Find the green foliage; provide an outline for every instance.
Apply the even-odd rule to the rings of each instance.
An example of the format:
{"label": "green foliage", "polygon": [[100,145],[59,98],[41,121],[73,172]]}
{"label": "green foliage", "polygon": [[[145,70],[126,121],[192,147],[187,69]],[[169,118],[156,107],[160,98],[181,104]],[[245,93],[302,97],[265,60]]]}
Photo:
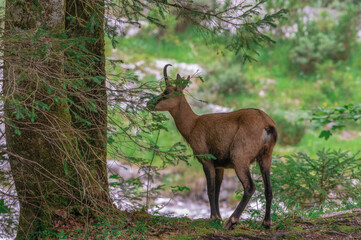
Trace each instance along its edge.
{"label": "green foliage", "polygon": [[177,35],[176,32],[177,23],[178,25],[180,20],[178,16],[168,14],[162,17],[160,17],[159,11],[156,10],[158,9],[154,9],[150,11],[150,14],[154,16],[154,18],[159,18],[162,23],[163,28],[162,26],[160,29],[157,25],[151,25],[145,28],[143,28],[142,33],[148,35],[153,36],[159,41],[166,43],[174,44],[176,46],[180,46],[181,44],[178,33]]}
{"label": "green foliage", "polygon": [[[223,38],[223,41],[226,41],[227,48],[234,51],[238,54],[243,58],[243,62],[255,60],[254,53],[258,54],[257,50],[256,52],[257,47],[265,43],[268,44],[275,42],[268,36],[259,30],[268,27],[276,27],[275,21],[280,19],[284,19],[288,11],[284,9],[279,10],[272,14],[267,14],[262,17],[260,14],[261,6],[268,0],[259,0],[254,6],[245,4],[245,5],[240,7],[239,11],[243,13],[235,20],[239,20],[243,19],[246,24],[241,24],[241,26],[236,29],[236,34],[226,34],[225,38]],[[230,7],[226,6],[225,8]]]}
{"label": "green foliage", "polygon": [[163,145],[155,144],[156,138],[154,131],[161,129],[166,130],[161,132],[160,139],[167,130],[164,123],[167,119],[163,114],[155,113],[154,112],[150,115],[146,111],[138,112],[131,108],[129,109],[122,109],[125,113],[123,116],[115,115],[116,112],[120,110],[117,104],[114,108],[109,109],[112,115],[110,118],[109,124],[114,125],[114,130],[109,132],[109,136],[112,140],[108,145],[108,150],[110,157],[124,159],[133,164],[141,166],[145,166],[149,165],[154,155],[157,165],[163,168],[169,165],[175,165],[180,161],[188,162],[191,156],[191,155],[184,154],[186,151],[186,147],[182,142],[172,141],[170,146],[169,142]]}
{"label": "green foliage", "polygon": [[317,123],[322,126],[326,126],[327,124],[331,124],[331,128],[328,130],[323,130],[318,137],[327,139],[331,136],[333,131],[343,129],[348,121],[358,121],[361,117],[361,104],[350,104],[342,107],[335,107],[331,109],[315,108],[311,113],[311,120]]}
{"label": "green foliage", "polygon": [[[140,26],[140,19],[145,19],[156,26],[171,29],[163,31],[160,35],[162,39],[167,39],[173,42],[177,42],[177,37],[173,36],[176,20],[185,19],[190,24],[197,28],[197,32],[204,37],[207,43],[218,44],[220,43],[231,51],[237,53],[243,61],[253,61],[258,53],[257,51],[258,47],[275,42],[262,29],[275,27],[278,20],[285,18],[288,10],[282,9],[266,14],[262,14],[262,7],[268,0],[258,0],[250,4],[243,2],[237,2],[227,1],[221,4],[212,4],[200,3],[192,1],[183,1],[182,4],[165,1],[161,2],[152,0],[145,5],[140,0],[132,1],[123,1],[119,4],[114,3],[110,3],[111,11],[115,13],[118,18],[126,16],[130,23]],[[116,34],[113,28],[108,27],[108,36],[113,40]],[[178,17],[169,17],[170,13]]]}
{"label": "green foliage", "polygon": [[305,73],[309,73],[314,72],[317,63],[326,59],[332,59],[337,60],[339,55],[340,55],[344,52],[344,48],[342,43],[338,42],[335,36],[325,33],[320,32],[316,34],[309,36],[302,36],[297,39],[297,45],[291,50],[290,55],[291,60],[299,69]]}
{"label": "green foliage", "polygon": [[206,81],[201,86],[200,90],[215,95],[221,96],[238,95],[242,95],[246,96],[249,95],[250,88],[253,86],[254,82],[246,78],[242,70],[242,65],[236,62],[229,65],[226,63],[222,63],[217,66],[212,72],[205,76]]}
{"label": "green foliage", "polygon": [[321,63],[327,60],[337,61],[346,59],[350,56],[352,47],[355,43],[357,38],[357,33],[356,22],[357,16],[355,10],[349,7],[342,14],[336,22],[331,16],[332,13],[324,12],[322,13],[320,18],[304,25],[300,21],[298,24],[298,30],[296,38],[294,40],[294,47],[290,53],[290,58],[293,64],[296,65],[299,70],[304,73],[309,74],[314,72],[317,64]]}
{"label": "green foliage", "polygon": [[305,125],[300,122],[292,121],[287,119],[284,115],[278,114],[270,116],[272,117],[272,118],[275,122],[277,126],[278,132],[278,143],[284,146],[289,145],[295,145],[299,143],[302,139],[305,133]]}
{"label": "green foliage", "polygon": [[209,154],[197,155],[196,156],[200,161],[204,161],[209,159],[214,160],[216,160],[216,157],[214,155],[207,153]]}
{"label": "green foliage", "polygon": [[132,178],[128,180],[124,180],[124,178],[116,174],[109,176],[110,179],[112,179],[109,185],[112,189],[117,189],[117,198],[116,202],[121,205],[120,206],[129,208],[129,206],[125,206],[124,203],[131,202],[130,206],[134,208],[141,208],[142,206],[142,201],[146,194],[143,190],[143,184],[140,180],[139,178]]}
{"label": "green foliage", "polygon": [[188,187],[184,186],[180,186],[176,185],[178,186],[172,186],[171,189],[172,187],[172,191],[173,193],[177,192],[181,192],[185,190],[189,192],[190,190]]}
{"label": "green foliage", "polygon": [[311,157],[303,152],[288,156],[283,160],[278,160],[273,164],[272,173],[272,182],[275,195],[278,201],[283,201],[290,200],[302,206],[312,206],[316,204],[319,206],[326,202],[335,202],[345,200],[350,198],[355,199],[360,194],[361,188],[359,187],[361,166],[361,159],[358,152],[354,154],[340,151],[331,151],[323,149],[317,152],[317,157]]}

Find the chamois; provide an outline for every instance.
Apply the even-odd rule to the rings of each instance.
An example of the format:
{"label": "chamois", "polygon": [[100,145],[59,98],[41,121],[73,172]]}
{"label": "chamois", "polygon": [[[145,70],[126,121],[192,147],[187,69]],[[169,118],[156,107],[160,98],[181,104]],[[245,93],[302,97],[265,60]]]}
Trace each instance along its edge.
{"label": "chamois", "polygon": [[[271,224],[271,219],[270,214],[271,210],[272,192],[270,178],[270,172],[273,148],[277,140],[277,128],[273,120],[264,112],[258,109],[242,109],[228,113],[219,113],[200,115],[195,115],[183,94],[184,87],[170,85],[167,73],[167,67],[172,65],[167,64],[163,71],[166,87],[163,93],[148,102],[149,109],[157,111],[169,111],[175,122],[177,128],[181,134],[189,144],[198,160],[203,165],[203,169],[207,180],[207,191],[210,204],[211,215],[210,219],[221,219],[219,208],[219,196],[221,184],[223,179],[224,169],[230,168],[235,170],[236,174],[243,186],[244,194],[240,202],[233,213],[225,223],[224,228],[229,229],[233,229],[234,225],[238,224],[240,216],[256,189],[255,185],[251,177],[249,166],[257,159],[260,168],[265,188],[266,208],[266,212],[262,225],[266,228],[270,228]],[[212,154],[216,159],[206,159],[197,156],[201,156],[205,154]],[[177,80],[184,80],[177,73]],[[190,75],[186,80],[190,81]]]}

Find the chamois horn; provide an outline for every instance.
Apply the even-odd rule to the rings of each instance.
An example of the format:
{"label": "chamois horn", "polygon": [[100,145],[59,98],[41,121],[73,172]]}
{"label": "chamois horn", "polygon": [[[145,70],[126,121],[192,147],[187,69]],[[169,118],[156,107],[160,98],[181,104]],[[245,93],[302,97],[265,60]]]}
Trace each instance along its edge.
{"label": "chamois horn", "polygon": [[164,79],[167,87],[169,85],[169,81],[167,73],[167,67],[169,66],[173,66],[170,64],[166,64],[164,67],[163,71]]}

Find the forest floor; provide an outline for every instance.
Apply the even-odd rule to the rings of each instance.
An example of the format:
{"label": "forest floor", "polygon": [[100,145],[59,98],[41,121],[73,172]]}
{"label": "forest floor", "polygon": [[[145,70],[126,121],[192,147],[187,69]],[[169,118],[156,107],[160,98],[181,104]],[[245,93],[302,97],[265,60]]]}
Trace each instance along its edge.
{"label": "forest floor", "polygon": [[[279,224],[270,230],[263,229],[259,226],[250,227],[249,224],[243,223],[241,222],[234,230],[230,231],[206,227],[190,227],[187,231],[181,230],[178,232],[168,233],[158,236],[154,236],[148,239],[194,239],[217,240],[233,240],[250,239],[254,240],[277,239],[316,239],[320,240],[325,239],[361,239],[361,208],[356,208],[351,210],[327,214],[315,219],[295,219],[287,221],[287,225],[283,225],[281,229]],[[207,233],[210,229],[214,233]]]}
{"label": "forest floor", "polygon": [[[115,239],[126,240],[130,239],[155,240],[191,240],[195,239],[204,240],[248,240],[289,239],[301,240],[304,239],[331,240],[352,239],[361,239],[361,207],[349,210],[324,214],[316,218],[303,218],[299,217],[285,218],[285,216],[280,216],[281,220],[274,222],[271,229],[265,229],[261,226],[259,221],[251,220],[241,220],[234,230],[225,230],[222,226],[222,221],[217,221],[206,219],[202,219],[192,220],[186,217],[180,218],[151,215],[141,211],[131,212],[120,212],[119,218],[117,224],[111,224],[104,222],[93,222],[82,218],[68,218],[59,223],[52,233],[48,232],[48,236],[43,239]],[[85,227],[84,219],[88,226]]]}

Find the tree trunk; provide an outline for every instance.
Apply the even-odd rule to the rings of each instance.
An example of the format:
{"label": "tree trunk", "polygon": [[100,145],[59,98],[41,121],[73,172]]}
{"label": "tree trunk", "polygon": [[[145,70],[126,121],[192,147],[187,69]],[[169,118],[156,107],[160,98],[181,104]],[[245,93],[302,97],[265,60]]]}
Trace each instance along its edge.
{"label": "tree trunk", "polygon": [[[75,56],[71,53],[67,53],[67,72],[72,81],[80,84],[75,88],[70,85],[70,90],[73,94],[69,95],[73,102],[71,106],[72,122],[73,127],[80,130],[85,134],[83,138],[78,141],[84,160],[91,171],[95,181],[99,183],[100,188],[94,194],[105,201],[109,200],[106,166],[107,148],[107,102],[106,79],[104,49],[105,45],[104,36],[104,0],[68,0],[66,3],[66,28],[67,34],[71,42],[75,43],[77,47],[81,46],[82,54]],[[82,65],[84,68],[74,67],[74,62],[77,62],[76,66]]]}
{"label": "tree trunk", "polygon": [[53,96],[49,96],[50,89],[61,89],[62,73],[62,60],[58,58],[63,54],[56,49],[58,39],[51,37],[51,34],[61,31],[65,24],[64,3],[60,1],[41,0],[36,3],[30,0],[7,1],[6,16],[5,64],[3,93],[5,97],[5,115],[7,119],[5,129],[6,133],[7,151],[20,204],[20,217],[19,221],[17,239],[30,239],[34,233],[51,224],[53,212],[66,207],[72,201],[68,193],[73,192],[66,183],[67,175],[64,166],[68,158],[67,154],[74,142],[70,129],[70,115],[66,101],[53,102],[55,98],[64,99],[63,92],[52,92]]}
{"label": "tree trunk", "polygon": [[[7,148],[12,173],[20,204],[20,214],[17,239],[35,238],[45,230],[54,227],[55,221],[60,216],[66,218],[70,210],[75,206],[96,208],[110,206],[106,167],[106,116],[107,102],[105,86],[103,23],[103,6],[100,1],[81,1],[88,4],[81,7],[79,1],[39,0],[7,0],[6,5],[6,16],[4,48],[4,84],[3,89],[6,124],[5,128]],[[78,21],[65,23],[66,10],[78,17]],[[77,79],[85,82],[76,91],[75,87]]]}

